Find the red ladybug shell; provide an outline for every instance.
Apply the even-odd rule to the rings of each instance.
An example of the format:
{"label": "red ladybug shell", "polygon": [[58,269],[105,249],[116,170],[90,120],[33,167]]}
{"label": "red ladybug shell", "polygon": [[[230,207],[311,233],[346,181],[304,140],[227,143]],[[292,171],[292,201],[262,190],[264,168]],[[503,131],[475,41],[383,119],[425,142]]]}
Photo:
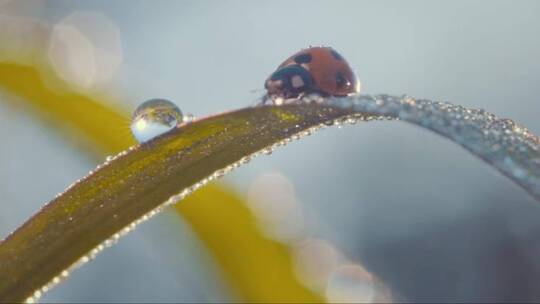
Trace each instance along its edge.
{"label": "red ladybug shell", "polygon": [[274,73],[266,80],[265,85],[269,97],[296,98],[307,93],[317,93],[326,96],[345,96],[359,93],[360,89],[360,84],[355,74],[349,65],[343,57],[333,49],[329,47],[313,47],[299,51],[293,55],[282,63]]}

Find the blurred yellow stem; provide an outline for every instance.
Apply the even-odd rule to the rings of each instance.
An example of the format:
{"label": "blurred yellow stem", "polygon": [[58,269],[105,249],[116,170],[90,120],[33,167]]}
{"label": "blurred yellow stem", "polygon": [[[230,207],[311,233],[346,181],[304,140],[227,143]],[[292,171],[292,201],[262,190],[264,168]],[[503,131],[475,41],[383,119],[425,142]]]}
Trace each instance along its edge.
{"label": "blurred yellow stem", "polygon": [[[226,280],[244,302],[322,302],[321,298],[299,283],[293,273],[291,258],[287,246],[265,238],[257,229],[254,218],[241,200],[221,186],[213,184],[202,189],[176,206],[175,210],[190,223],[199,237],[205,244],[217,262]],[[128,111],[113,109],[104,99],[87,96],[69,89],[65,84],[60,83],[47,67],[27,66],[18,63],[0,62],[0,86],[10,94],[21,97],[23,104],[11,103],[11,105],[28,108],[74,140],[79,142],[81,135],[87,142],[83,150],[102,160],[106,154],[114,154],[125,149],[134,143],[128,128],[129,115],[123,114]],[[1,100],[11,102],[9,98]]]}

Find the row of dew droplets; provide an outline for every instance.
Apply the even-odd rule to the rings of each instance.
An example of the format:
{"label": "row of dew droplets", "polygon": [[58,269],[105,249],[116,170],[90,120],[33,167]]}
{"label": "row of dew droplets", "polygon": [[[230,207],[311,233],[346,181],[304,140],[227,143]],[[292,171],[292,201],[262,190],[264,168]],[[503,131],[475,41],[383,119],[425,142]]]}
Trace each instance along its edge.
{"label": "row of dew droplets", "polygon": [[414,99],[407,96],[398,97],[387,95],[381,95],[373,96],[364,95],[351,98],[330,100],[329,104],[354,111],[370,113],[398,118],[431,130],[452,140],[478,156],[506,175],[533,195],[536,199],[540,200],[540,139],[526,128],[509,119],[501,118],[482,109],[471,109],[445,102],[434,101],[423,99]]}
{"label": "row of dew droplets", "polygon": [[[138,143],[142,143],[171,130],[179,125],[189,123],[195,119],[192,114],[183,115],[179,108],[173,103],[164,99],[151,99],[144,102],[137,107],[133,113],[130,128],[134,137]],[[69,267],[56,276],[49,282],[35,292],[24,301],[28,303],[36,303],[43,294],[58,284],[64,279],[68,277],[70,272],[93,259],[104,249],[113,245],[124,235],[131,231],[138,225],[161,211],[164,206],[159,206],[133,222],[94,248],[86,255],[82,257]],[[74,182],[64,191],[55,195],[58,197],[92,175],[98,170],[107,165],[111,162],[127,154],[137,147],[133,146],[115,155],[107,156],[105,162],[89,172],[86,176]]]}
{"label": "row of dew droplets", "polygon": [[[337,119],[328,124],[321,124],[296,133],[286,138],[260,150],[250,155],[246,156],[222,169],[217,170],[205,178],[191,186],[183,190],[178,194],[170,197],[167,201],[122,230],[122,231],[114,235],[115,240],[132,230],[138,224],[145,221],[162,210],[167,206],[174,204],[213,180],[221,177],[240,166],[249,162],[255,157],[262,154],[269,155],[278,147],[285,145],[293,140],[297,140],[310,135],[317,131],[330,125],[341,127],[343,123],[355,124],[358,121],[367,121],[377,119],[377,115],[372,115],[368,116],[359,114],[352,114],[352,115]],[[169,131],[176,127],[171,121],[187,123],[193,121],[193,116],[182,117],[182,112],[172,102],[161,99],[152,99],[143,103],[135,110],[131,124],[132,132],[135,138],[141,138],[145,141]],[[136,127],[141,119],[148,120],[142,125],[158,124],[162,132],[152,133],[158,128],[153,128],[149,134],[138,134],[146,131]],[[327,99],[319,97],[317,98],[307,97],[312,99],[302,100],[298,100],[302,103],[324,103]]]}
{"label": "row of dew droplets", "polygon": [[[73,269],[77,268],[95,258],[102,250],[115,244],[120,238],[136,228],[140,224],[161,212],[164,208],[181,200],[193,192],[210,182],[249,162],[255,157],[262,154],[269,155],[278,147],[310,135],[319,130],[332,125],[341,128],[344,123],[354,124],[358,121],[367,121],[380,118],[374,115],[367,116],[363,114],[353,114],[323,123],[298,132],[286,138],[260,150],[250,155],[246,156],[222,169],[216,171],[195,184],[183,190],[178,194],[171,197],[162,204],[125,227],[97,246],[67,269],[47,283],[30,297],[25,300],[29,303],[34,303],[46,292],[66,278]],[[137,107],[132,116],[130,128],[135,139],[140,143],[146,142],[183,124],[192,122],[195,118],[190,114],[184,115],[174,103],[164,99],[150,99]],[[105,163],[99,165],[86,176],[73,183],[66,191],[90,176],[102,167],[134,150],[137,146],[133,146],[115,155],[107,157]],[[325,102],[325,98],[317,98],[316,103],[321,104]],[[313,100],[308,100],[304,103],[313,103]]]}
{"label": "row of dew droplets", "polygon": [[[28,302],[34,302],[45,292],[68,276],[70,270],[94,258],[101,250],[116,243],[120,237],[132,230],[138,225],[158,213],[166,206],[175,203],[209,182],[248,162],[254,157],[260,154],[270,154],[277,147],[309,135],[319,129],[329,126],[341,126],[345,123],[354,124],[358,121],[383,120],[392,120],[401,119],[435,131],[457,142],[486,160],[495,167],[510,175],[512,179],[539,198],[540,194],[540,140],[528,130],[508,119],[501,119],[482,110],[473,110],[443,102],[435,102],[427,100],[416,100],[406,96],[397,97],[386,95],[370,96],[366,94],[339,98],[321,98],[306,101],[305,103],[317,103],[347,110],[349,115],[300,131],[281,141],[243,158],[225,168],[218,170],[199,182],[187,188],[129,225],[95,248],[71,267],[63,272],[27,299]],[[147,101],[137,108],[133,116],[132,127],[133,135],[139,142],[143,142],[168,131],[185,122],[189,122],[191,118],[186,118],[174,104],[160,99]],[[133,147],[113,157],[108,157],[105,164],[128,153]],[[154,124],[158,127],[143,128]],[[73,184],[77,184],[87,176]]]}
{"label": "row of dew droplets", "polygon": [[[172,117],[181,117],[181,112],[175,105],[170,102],[163,100],[153,99],[142,104],[135,110],[132,123],[132,130],[134,137],[145,138],[145,141],[169,131],[174,128],[167,120],[172,120]],[[320,124],[294,134],[289,137],[277,142],[250,155],[246,156],[222,169],[217,170],[213,173],[191,186],[183,190],[178,194],[171,197],[164,203],[123,229],[112,237],[116,241],[122,236],[132,230],[139,224],[145,221],[162,210],[167,206],[174,204],[213,180],[221,177],[240,166],[249,162],[255,157],[261,154],[270,155],[277,147],[285,145],[293,140],[298,140],[313,133],[318,130],[327,126],[323,124]],[[161,133],[154,133],[146,139],[146,135],[136,134],[136,132],[145,131],[134,128],[140,119],[153,119],[152,123],[159,124],[163,126]],[[360,120],[370,120],[376,116],[368,118],[355,114],[348,117],[335,120],[335,125],[340,125],[344,122],[353,124]],[[185,123],[193,121],[193,116],[190,116],[176,119]],[[145,113],[154,113],[151,115],[142,115]],[[319,103],[325,99],[319,98]],[[162,111],[167,113],[159,113]],[[143,124],[148,126],[148,123]]]}
{"label": "row of dew droplets", "polygon": [[[175,128],[183,124],[192,122],[195,117],[191,114],[184,115],[175,104],[165,99],[156,98],[145,101],[136,108],[133,114],[130,127],[134,138],[140,143],[145,142],[155,137],[170,131]],[[114,245],[120,238],[136,228],[140,224],[146,221],[161,211],[165,205],[161,205],[134,221],[90,251],[88,255],[82,257],[72,267],[78,267],[87,262],[95,258],[97,254],[107,247]],[[137,147],[133,146],[128,149],[114,156],[107,156],[105,165],[126,154]]]}

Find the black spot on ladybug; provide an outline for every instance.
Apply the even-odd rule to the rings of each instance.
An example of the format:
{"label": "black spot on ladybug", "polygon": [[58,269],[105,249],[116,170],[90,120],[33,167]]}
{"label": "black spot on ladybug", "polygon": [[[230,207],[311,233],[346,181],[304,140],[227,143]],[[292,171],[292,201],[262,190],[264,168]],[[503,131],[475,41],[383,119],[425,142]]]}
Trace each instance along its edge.
{"label": "black spot on ladybug", "polygon": [[307,54],[301,54],[295,57],[294,60],[297,64],[302,64],[311,62],[312,58],[311,54]]}
{"label": "black spot on ladybug", "polygon": [[299,94],[313,87],[313,80],[309,72],[299,65],[291,65],[279,69],[272,74],[270,78],[270,82],[267,82],[265,86],[271,95],[273,94],[281,96],[285,98],[295,98],[299,96]]}
{"label": "black spot on ladybug", "polygon": [[341,73],[337,73],[335,76],[336,84],[337,88],[342,88],[348,85],[350,85],[350,83]]}
{"label": "black spot on ladybug", "polygon": [[330,51],[333,57],[338,60],[343,61],[344,59],[341,55],[334,50],[333,49]]}

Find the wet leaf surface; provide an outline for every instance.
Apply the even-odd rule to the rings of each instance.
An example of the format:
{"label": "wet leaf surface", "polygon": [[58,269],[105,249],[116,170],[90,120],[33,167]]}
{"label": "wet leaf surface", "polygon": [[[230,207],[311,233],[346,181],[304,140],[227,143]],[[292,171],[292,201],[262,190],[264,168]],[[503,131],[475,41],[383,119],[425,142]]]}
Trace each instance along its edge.
{"label": "wet leaf surface", "polygon": [[119,155],[70,187],[47,205],[26,223],[0,243],[0,300],[5,301],[21,301],[58,276],[78,260],[85,261],[92,250],[131,224],[168,200],[172,202],[179,198],[176,194],[181,193],[185,194],[201,185],[200,181],[225,173],[223,169],[262,149],[302,131],[347,114],[343,109],[315,105],[311,106],[292,106],[248,108],[202,119],[181,127]]}
{"label": "wet leaf surface", "polygon": [[446,103],[383,95],[304,100],[303,104],[247,108],[201,119],[180,127],[153,140],[122,153],[73,185],[46,206],[0,245],[0,300],[17,301],[26,298],[78,260],[86,261],[91,250],[101,249],[100,244],[119,237],[118,231],[126,232],[166,202],[174,203],[214,178],[221,176],[242,163],[246,163],[255,152],[267,151],[273,145],[285,143],[299,134],[306,134],[323,125],[339,124],[349,120],[399,119],[427,128],[456,142],[503,173],[538,199],[540,186],[540,152],[538,138],[523,127],[507,119],[501,119],[482,110],[473,110]]}
{"label": "wet leaf surface", "polygon": [[[204,243],[210,253],[217,262],[218,270],[232,290],[247,302],[267,302],[271,299],[295,299],[299,302],[322,302],[321,298],[300,283],[293,272],[288,245],[267,239],[254,225],[230,225],[230,221],[223,217],[213,218],[224,223],[207,224],[214,214],[234,214],[235,223],[249,223],[254,219],[242,200],[232,194],[227,185],[211,183],[193,195],[189,196],[184,204],[175,210],[177,214],[189,223],[199,239]],[[47,67],[27,65],[11,62],[0,62],[0,85],[8,94],[7,99],[0,95],[0,101],[23,109],[41,122],[45,122],[72,144],[76,143],[81,152],[98,162],[102,162],[107,155],[117,153],[135,143],[129,131],[129,116],[126,109],[117,108],[113,106],[116,102],[109,97],[82,94],[60,83]],[[279,280],[271,280],[265,275],[254,275],[251,270],[262,266],[281,272]],[[250,242],[250,249],[265,253],[252,259],[246,258],[246,253],[235,249],[246,242]],[[224,198],[228,198],[225,203],[219,204]],[[227,225],[227,229],[222,229],[221,225]],[[246,278],[246,271],[251,274]],[[58,277],[55,283],[62,278]]]}

